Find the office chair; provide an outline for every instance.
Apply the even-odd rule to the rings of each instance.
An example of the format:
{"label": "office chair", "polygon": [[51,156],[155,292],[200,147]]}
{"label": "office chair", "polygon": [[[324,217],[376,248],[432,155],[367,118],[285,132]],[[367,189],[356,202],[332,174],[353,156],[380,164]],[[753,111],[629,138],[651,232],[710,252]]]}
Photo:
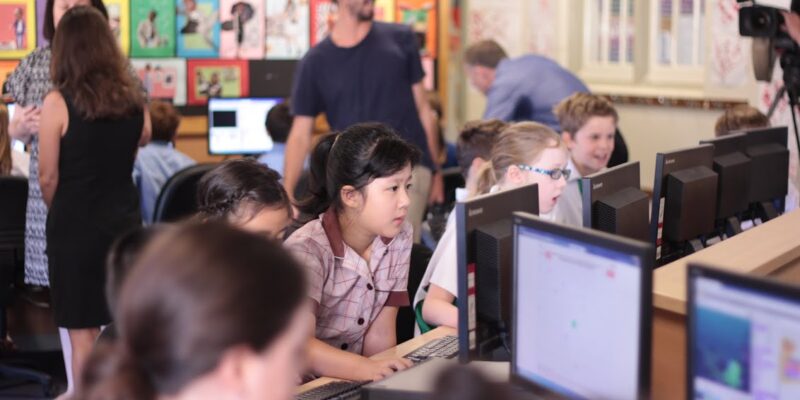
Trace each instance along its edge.
{"label": "office chair", "polygon": [[[6,309],[12,303],[15,284],[24,270],[24,244],[28,183],[27,179],[19,177],[4,176],[0,178],[0,198],[2,202],[0,209],[0,341],[5,341],[8,332],[7,327]],[[35,384],[40,387],[44,396],[52,395],[53,387],[52,378],[48,375],[23,366],[30,363],[10,352],[2,355],[0,365],[0,391],[22,385]]]}
{"label": "office chair", "polygon": [[166,222],[173,222],[189,216],[193,214],[197,211],[197,202],[196,195],[198,182],[205,173],[217,166],[217,164],[198,164],[186,168],[179,171],[168,180],[162,188],[157,199],[153,217],[153,223]]}
{"label": "office chair", "polygon": [[614,146],[615,146],[608,163],[607,167],[610,168],[628,162],[629,157],[627,145],[620,131],[617,127],[615,135]]}
{"label": "office chair", "polygon": [[411,305],[407,307],[401,307],[398,312],[396,324],[397,344],[402,343],[414,337],[414,328],[416,324],[416,315],[413,306],[413,301],[427,268],[432,252],[427,246],[419,244],[414,244],[412,248],[409,271],[407,288]]}

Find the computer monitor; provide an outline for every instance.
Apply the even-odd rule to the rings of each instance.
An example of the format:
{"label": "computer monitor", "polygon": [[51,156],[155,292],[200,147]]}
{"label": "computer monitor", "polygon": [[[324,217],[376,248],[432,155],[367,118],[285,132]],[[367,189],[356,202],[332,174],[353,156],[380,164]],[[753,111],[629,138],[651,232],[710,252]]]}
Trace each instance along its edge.
{"label": "computer monitor", "polygon": [[273,143],[271,138],[268,134],[265,124],[267,114],[271,108],[283,101],[282,99],[272,98],[251,98],[229,99],[211,98],[208,104],[209,144],[209,154],[216,155],[256,155],[265,153],[272,149]]}
{"label": "computer monitor", "polygon": [[459,360],[464,363],[475,360],[508,360],[511,305],[512,217],[513,211],[524,211],[538,215],[538,186],[534,184],[497,193],[480,196],[464,202],[457,202],[455,206],[457,235],[458,292],[457,300],[459,327]]}
{"label": "computer monitor", "polygon": [[657,153],[650,225],[651,242],[655,244],[657,265],[662,265],[701,249],[705,246],[706,236],[715,233],[717,187],[718,175],[713,171],[714,145],[705,144],[700,146],[663,153]]}
{"label": "computer monitor", "polygon": [[751,160],[749,198],[753,215],[765,222],[776,217],[783,212],[784,207],[783,203],[788,190],[789,151],[787,147],[788,127],[771,128],[755,129],[746,131],[746,153]]}
{"label": "computer monitor", "polygon": [[[22,152],[25,152],[26,145],[20,140],[12,139],[11,142],[12,149]],[[6,106],[8,111],[9,123],[13,117],[16,107],[15,103],[7,103]]]}
{"label": "computer monitor", "polygon": [[746,135],[742,133],[736,133],[714,139],[701,141],[700,144],[714,144],[713,170],[718,174],[718,181],[716,203],[716,222],[717,232],[721,235],[732,236],[741,232],[741,218],[749,207],[749,200],[748,196],[750,185],[750,171],[751,163],[750,159],[746,154]]}
{"label": "computer monitor", "polygon": [[532,389],[569,398],[648,399],[650,375],[653,250],[651,244],[584,228],[575,228],[544,221],[532,215],[515,213],[514,222],[513,333],[511,371],[512,381]]}
{"label": "computer monitor", "polygon": [[647,242],[649,235],[649,198],[647,194],[640,190],[640,169],[639,162],[629,162],[583,178],[581,182],[583,201],[583,226]]}
{"label": "computer monitor", "polygon": [[702,265],[690,264],[687,276],[688,293],[686,334],[687,340],[687,399],[800,399],[800,288],[753,276],[736,274]]}

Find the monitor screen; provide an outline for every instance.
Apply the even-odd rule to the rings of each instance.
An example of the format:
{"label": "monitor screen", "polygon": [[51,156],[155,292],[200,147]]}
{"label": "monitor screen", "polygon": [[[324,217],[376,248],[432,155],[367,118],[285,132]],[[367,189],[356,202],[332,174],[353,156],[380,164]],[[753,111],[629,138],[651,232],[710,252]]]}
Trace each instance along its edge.
{"label": "monitor screen", "polygon": [[208,105],[209,141],[209,154],[218,155],[241,154],[260,154],[265,153],[272,149],[273,143],[266,129],[265,122],[267,114],[271,108],[281,102],[281,99],[256,98],[230,99],[223,99],[211,98]]}
{"label": "monitor screen", "polygon": [[649,362],[645,353],[649,353],[649,313],[646,309],[650,295],[648,246],[639,242],[626,249],[627,240],[591,232],[585,229],[559,229],[555,225],[541,221],[535,224],[518,222],[515,233],[515,290],[514,331],[512,372],[516,378],[562,395],[575,398],[637,399],[646,388],[644,370],[649,376]]}
{"label": "monitor screen", "polygon": [[749,276],[741,276],[692,265],[689,274],[689,302],[687,306],[689,317],[687,328],[689,354],[687,370],[689,398],[706,399],[800,399],[800,290]]}
{"label": "monitor screen", "polygon": [[[22,152],[25,152],[25,146],[24,142],[15,139],[11,139],[12,149]],[[9,123],[13,117],[15,111],[16,105],[13,103],[7,103],[6,106],[8,111]]]}

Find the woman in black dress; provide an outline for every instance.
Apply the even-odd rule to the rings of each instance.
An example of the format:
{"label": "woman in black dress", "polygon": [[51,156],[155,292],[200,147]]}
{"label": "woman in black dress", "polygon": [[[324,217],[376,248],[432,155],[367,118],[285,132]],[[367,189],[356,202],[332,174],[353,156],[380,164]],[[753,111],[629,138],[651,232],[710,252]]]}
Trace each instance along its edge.
{"label": "woman in black dress", "polygon": [[76,7],[66,13],[59,24],[52,45],[51,77],[54,89],[44,99],[40,129],[40,163],[39,176],[44,200],[49,208],[47,223],[47,249],[53,308],[57,325],[68,329],[73,351],[72,363],[74,376],[79,377],[101,326],[111,321],[104,293],[105,277],[104,262],[107,251],[115,237],[141,223],[137,192],[131,177],[137,147],[146,143],[150,137],[149,119],[140,87],[128,71],[128,65],[106,21],[100,12],[90,7]]}

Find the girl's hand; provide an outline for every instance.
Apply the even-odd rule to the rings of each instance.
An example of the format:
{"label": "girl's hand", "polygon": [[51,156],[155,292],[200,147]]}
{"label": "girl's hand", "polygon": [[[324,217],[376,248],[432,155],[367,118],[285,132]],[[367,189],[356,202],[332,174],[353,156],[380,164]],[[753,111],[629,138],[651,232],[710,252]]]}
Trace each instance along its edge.
{"label": "girl's hand", "polygon": [[378,381],[383,379],[398,371],[404,370],[412,366],[413,364],[410,360],[402,358],[392,358],[394,359],[377,360],[365,359],[365,362],[358,369],[356,373],[358,380],[365,380]]}

